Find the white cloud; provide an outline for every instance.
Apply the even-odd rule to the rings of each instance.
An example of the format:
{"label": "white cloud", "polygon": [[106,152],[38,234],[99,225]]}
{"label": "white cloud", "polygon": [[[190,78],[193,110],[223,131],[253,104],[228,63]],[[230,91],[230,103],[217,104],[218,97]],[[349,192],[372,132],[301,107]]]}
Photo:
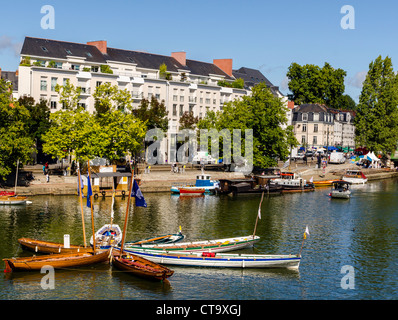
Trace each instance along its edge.
{"label": "white cloud", "polygon": [[15,54],[13,55],[18,56],[20,53],[22,46],[22,44],[23,43],[14,41],[13,39],[5,35],[1,36],[0,37],[0,52],[8,50],[10,50]]}
{"label": "white cloud", "polygon": [[362,88],[362,84],[366,77],[367,73],[367,71],[360,71],[355,74],[354,77],[352,77],[347,80],[347,84],[353,87],[358,88]]}
{"label": "white cloud", "polygon": [[288,88],[289,80],[287,76],[286,75],[285,77],[280,84],[280,89],[284,91],[290,89]]}

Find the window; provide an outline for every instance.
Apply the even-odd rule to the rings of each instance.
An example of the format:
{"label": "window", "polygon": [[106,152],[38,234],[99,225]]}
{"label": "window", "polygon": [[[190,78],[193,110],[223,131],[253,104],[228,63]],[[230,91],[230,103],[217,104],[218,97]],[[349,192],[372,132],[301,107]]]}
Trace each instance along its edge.
{"label": "window", "polygon": [[62,62],[55,62],[55,68],[62,69]]}
{"label": "window", "polygon": [[55,101],[50,101],[50,108],[52,109],[56,109],[57,107],[57,102]]}
{"label": "window", "polygon": [[69,49],[65,49],[65,50],[68,55],[72,55],[72,53]]}
{"label": "window", "polygon": [[178,101],[178,96],[177,95],[173,95],[173,101]]}
{"label": "window", "polygon": [[71,67],[72,70],[76,70],[79,71],[80,69],[80,65],[78,65],[72,64]]}
{"label": "window", "polygon": [[96,83],[96,87],[97,87],[101,86],[102,82],[101,81],[97,81]]}
{"label": "window", "polygon": [[302,128],[302,132],[306,132],[307,130],[307,124],[303,124]]}
{"label": "window", "polygon": [[301,141],[302,144],[305,144],[306,142],[306,137],[307,136],[303,135]]}
{"label": "window", "polygon": [[173,116],[177,116],[177,105],[175,104],[173,104]]}
{"label": "window", "polygon": [[302,120],[304,121],[308,121],[308,114],[307,113],[303,113],[302,116]]}
{"label": "window", "polygon": [[47,80],[45,79],[41,79],[40,86],[40,90],[43,91],[47,91]]}
{"label": "window", "polygon": [[55,77],[51,78],[51,91],[55,92],[55,88],[57,84],[57,78],[53,78]]}
{"label": "window", "polygon": [[67,78],[63,78],[63,86],[66,86],[67,85],[67,81],[70,79]]}
{"label": "window", "polygon": [[99,71],[99,67],[97,66],[92,66],[91,68],[91,72],[98,72]]}
{"label": "window", "polygon": [[313,136],[313,145],[316,145],[317,143],[317,136]]}
{"label": "window", "polygon": [[43,46],[41,48],[44,52],[48,52],[47,48]]}
{"label": "window", "polygon": [[87,52],[86,51],[86,55],[90,58],[92,57],[91,53]]}
{"label": "window", "polygon": [[314,132],[318,132],[318,124],[314,124]]}
{"label": "window", "polygon": [[184,102],[184,96],[180,96],[180,102]]}
{"label": "window", "polygon": [[179,112],[180,118],[183,114],[184,110],[183,109],[184,105],[180,105],[179,108]]}

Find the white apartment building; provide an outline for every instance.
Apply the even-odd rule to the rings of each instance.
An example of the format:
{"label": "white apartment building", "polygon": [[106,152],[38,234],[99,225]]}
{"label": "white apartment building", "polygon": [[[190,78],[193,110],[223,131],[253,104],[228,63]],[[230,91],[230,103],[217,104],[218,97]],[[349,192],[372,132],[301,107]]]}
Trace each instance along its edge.
{"label": "white apartment building", "polygon": [[[106,41],[95,41],[84,44],[45,39],[26,37],[21,52],[21,63],[18,70],[18,96],[31,96],[37,101],[44,99],[48,101],[52,112],[62,109],[59,100],[59,96],[55,89],[56,84],[63,85],[69,79],[70,83],[82,89],[79,103],[87,110],[91,112],[95,111],[93,94],[97,86],[106,82],[116,85],[121,89],[127,89],[131,94],[134,100],[134,107],[138,107],[143,98],[150,99],[153,95],[160,101],[164,101],[168,113],[169,123],[167,137],[161,146],[161,152],[166,160],[170,152],[171,141],[179,129],[179,119],[185,111],[193,112],[194,116],[204,117],[208,110],[218,111],[222,109],[224,103],[240,98],[251,93],[249,84],[243,89],[218,86],[218,81],[222,80],[232,82],[238,77],[249,77],[253,84],[265,81],[274,93],[282,97],[277,87],[275,87],[257,70],[242,68],[238,70],[232,70],[232,59],[215,59],[210,63],[186,59],[186,52],[174,52],[169,56],[160,55],[144,52],[109,48]],[[166,79],[160,76],[159,68],[162,63],[166,64],[169,75]],[[107,73],[105,68],[110,69],[112,73]],[[255,79],[253,76],[253,71],[257,71]]]}

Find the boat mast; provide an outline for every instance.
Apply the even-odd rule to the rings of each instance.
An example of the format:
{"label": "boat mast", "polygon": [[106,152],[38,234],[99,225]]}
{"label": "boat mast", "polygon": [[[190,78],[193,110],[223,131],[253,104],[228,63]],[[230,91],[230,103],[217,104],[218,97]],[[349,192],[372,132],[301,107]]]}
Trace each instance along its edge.
{"label": "boat mast", "polygon": [[80,200],[81,211],[82,219],[83,236],[84,242],[84,248],[86,248],[86,238],[85,231],[84,214],[83,207],[82,194],[81,181],[80,168],[80,164],[77,160],[78,170],[78,188],[79,188],[78,192]]}
{"label": "boat mast", "polygon": [[17,163],[16,171],[15,186],[14,191],[15,195],[18,193],[16,192],[17,190],[18,174],[19,164],[19,160],[18,158]]}
{"label": "boat mast", "polygon": [[123,230],[122,239],[120,250],[120,256],[122,256],[125,239],[127,223],[129,211],[130,205],[131,196],[132,188],[134,180],[134,169],[133,167],[132,175],[130,181],[129,192],[127,204],[126,211],[124,226]]}
{"label": "boat mast", "polygon": [[[92,227],[93,241],[93,251],[95,255],[96,250],[95,233],[94,223],[93,206],[92,192],[91,191],[90,200],[91,218]],[[89,159],[87,162],[88,166],[87,173],[87,179],[91,179],[90,174],[90,168]],[[87,196],[89,196],[88,192],[87,191]],[[90,184],[91,186],[91,182],[90,180]]]}
{"label": "boat mast", "polygon": [[255,225],[255,226],[253,234],[253,239],[254,239],[256,231],[258,221],[259,217],[259,213],[261,212],[261,206],[263,199],[264,195],[264,191],[263,190],[261,200],[259,205],[259,209],[256,220]]}

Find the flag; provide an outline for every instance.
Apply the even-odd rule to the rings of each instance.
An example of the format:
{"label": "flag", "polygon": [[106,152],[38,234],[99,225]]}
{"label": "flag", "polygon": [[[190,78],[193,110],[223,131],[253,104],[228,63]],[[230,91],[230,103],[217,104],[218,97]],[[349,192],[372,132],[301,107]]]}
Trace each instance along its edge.
{"label": "flag", "polygon": [[310,180],[310,183],[313,183],[313,175]]}
{"label": "flag", "polygon": [[284,164],[282,168],[285,168],[289,166],[290,160],[289,158]]}
{"label": "flag", "polygon": [[307,234],[309,237],[309,230],[307,225],[303,236],[305,240],[307,238]]}
{"label": "flag", "polygon": [[138,185],[136,180],[134,180],[133,188],[132,190],[131,197],[135,197],[135,205],[138,207],[147,207],[147,204],[141,191]]}
{"label": "flag", "polygon": [[87,204],[86,202],[87,207],[91,208],[91,201],[90,197],[91,197],[93,193],[92,194],[91,181],[90,174],[88,174],[87,178],[88,182],[87,182],[88,184],[87,189],[88,187],[87,194]]}
{"label": "flag", "polygon": [[261,219],[261,208],[259,208],[258,213],[258,218]]}

